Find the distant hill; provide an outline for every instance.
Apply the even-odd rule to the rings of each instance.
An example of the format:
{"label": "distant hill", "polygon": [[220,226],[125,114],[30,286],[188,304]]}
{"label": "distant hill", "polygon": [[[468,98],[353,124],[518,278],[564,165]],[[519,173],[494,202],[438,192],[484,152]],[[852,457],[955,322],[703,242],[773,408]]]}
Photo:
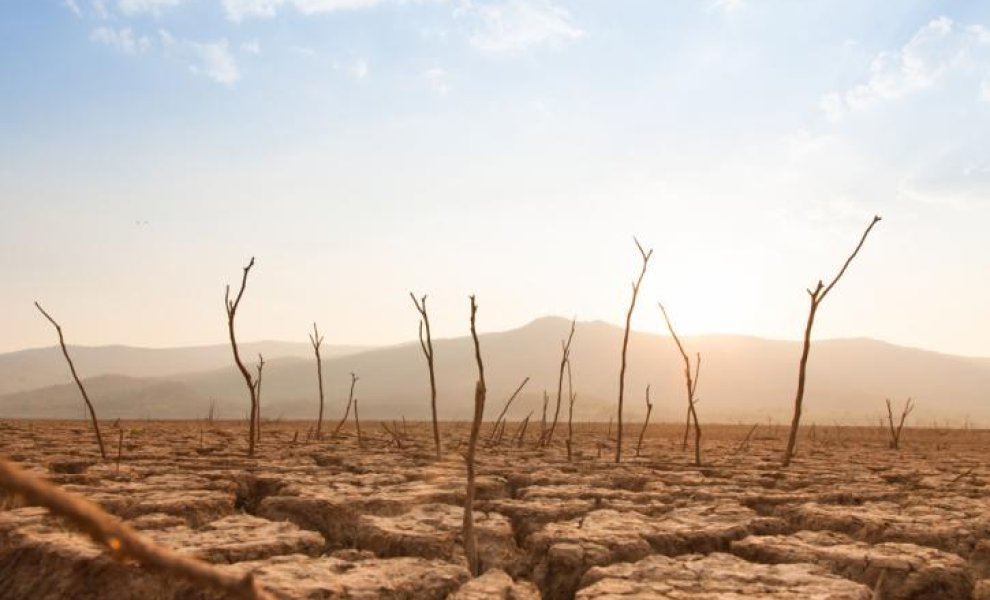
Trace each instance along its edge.
{"label": "distant hill", "polygon": [[[959,422],[968,418],[972,424],[990,426],[990,361],[907,348],[869,339],[840,339],[813,342],[804,422],[875,424],[884,410],[885,396],[899,402],[912,395],[918,407],[908,423]],[[702,353],[698,413],[703,422],[784,421],[790,417],[801,343],[742,336],[713,335],[683,338],[689,353]],[[94,378],[91,393],[100,417],[203,418],[213,398],[223,418],[243,418],[247,410],[246,391],[228,356],[220,369],[152,378]],[[352,370],[360,377],[357,388],[362,418],[429,418],[427,368],[417,342],[326,358],[323,365],[330,421],[342,413]],[[493,418],[525,375],[532,379],[510,412],[511,418],[522,418],[531,410],[539,420],[543,389],[551,393],[550,413],[555,401],[561,339],[566,337],[569,321],[548,316],[515,330],[480,335],[489,392],[486,418]],[[614,414],[622,329],[603,322],[578,322],[572,352],[576,420],[607,420]],[[645,385],[652,383],[656,419],[681,421],[685,410],[681,359],[670,337],[636,332],[630,337],[626,403],[629,420],[642,418]],[[262,407],[264,417],[315,418],[317,402],[315,365],[307,352],[270,362],[265,367]],[[442,420],[464,420],[470,418],[476,371],[470,337],[435,340],[439,391],[438,410]],[[0,396],[0,416],[77,418],[82,415],[81,401],[74,386],[62,385]]]}
{"label": "distant hill", "polygon": [[[195,371],[219,369],[232,363],[230,346],[226,344],[204,346],[156,349],[116,345],[99,347],[69,346],[69,351],[81,376],[88,377],[113,374],[131,377],[160,377]],[[71,382],[71,375],[58,346],[0,353],[0,395]],[[245,356],[256,357],[259,352],[267,358],[312,357],[312,347],[307,343],[264,341],[241,345]],[[340,356],[366,349],[352,346],[324,346],[322,353],[326,357]]]}

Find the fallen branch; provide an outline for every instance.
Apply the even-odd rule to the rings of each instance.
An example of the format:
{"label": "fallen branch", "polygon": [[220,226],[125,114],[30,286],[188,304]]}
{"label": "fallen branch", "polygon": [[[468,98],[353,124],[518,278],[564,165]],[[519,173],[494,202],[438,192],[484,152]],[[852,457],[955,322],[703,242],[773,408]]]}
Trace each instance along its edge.
{"label": "fallen branch", "polygon": [[264,591],[257,585],[252,573],[238,576],[212,565],[178,553],[143,537],[129,526],[106,513],[93,502],[69,493],[46,481],[29,474],[12,462],[0,459],[0,488],[24,497],[29,504],[45,507],[53,514],[66,518],[99,545],[104,547],[116,560],[130,559],[148,569],[184,579],[196,585],[210,588],[234,598],[249,600],[274,600],[273,596]]}

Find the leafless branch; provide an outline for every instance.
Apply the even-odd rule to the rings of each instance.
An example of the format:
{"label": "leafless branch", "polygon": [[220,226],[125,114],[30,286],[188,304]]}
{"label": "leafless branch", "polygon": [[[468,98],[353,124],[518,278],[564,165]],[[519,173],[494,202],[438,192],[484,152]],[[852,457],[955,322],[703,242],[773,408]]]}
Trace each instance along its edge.
{"label": "leafless branch", "polygon": [[431,406],[432,420],[436,459],[441,459],[441,445],[436,405],[437,391],[434,362],[434,352],[427,309],[427,296],[423,295],[421,299],[417,300],[416,296],[410,291],[410,297],[420,315],[419,332],[419,339],[420,345],[427,362],[429,372],[431,395]]}
{"label": "leafless branch", "polygon": [[128,525],[109,515],[91,501],[69,493],[46,481],[29,474],[12,462],[0,459],[0,487],[9,492],[23,496],[29,504],[45,507],[54,514],[65,518],[118,560],[129,559],[148,569],[186,580],[195,585],[209,588],[234,598],[249,600],[274,600],[273,596],[262,590],[251,573],[241,577],[186,555],[181,555],[142,536]]}
{"label": "leafless branch", "polygon": [[646,272],[653,250],[646,251],[635,236],[634,240],[642,259],[642,265],[638,278],[632,285],[632,295],[625,322],[625,327],[621,352],[621,362],[619,380],[619,389],[617,407],[618,422],[615,458],[616,463],[621,462],[623,430],[623,407],[625,384],[625,376],[627,365],[627,350],[630,333],[632,316],[634,311],[640,287]]}
{"label": "leafless branch", "polygon": [[67,349],[61,327],[50,314],[49,315],[36,300],[34,304],[42,314],[55,328],[57,332],[62,353],[69,367],[73,378],[83,398],[89,413],[101,456],[103,460],[107,459],[106,453],[94,407],[83,384],[78,375]]}

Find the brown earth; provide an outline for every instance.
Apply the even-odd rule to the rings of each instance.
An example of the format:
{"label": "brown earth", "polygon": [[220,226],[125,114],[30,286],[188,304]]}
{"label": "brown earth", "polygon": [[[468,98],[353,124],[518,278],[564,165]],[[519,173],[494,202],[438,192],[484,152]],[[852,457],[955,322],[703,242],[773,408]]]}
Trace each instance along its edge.
{"label": "brown earth", "polygon": [[[481,444],[475,519],[484,577],[469,577],[461,537],[465,473],[462,456],[467,426],[444,424],[444,459],[434,459],[429,424],[398,424],[398,440],[377,423],[363,424],[364,440],[360,447],[352,428],[336,439],[310,440],[311,423],[263,423],[257,459],[246,458],[245,424],[136,421],[103,425],[112,460],[100,462],[88,424],[80,422],[0,421],[0,453],[73,492],[89,498],[159,542],[237,573],[254,572],[260,584],[281,599],[523,599],[744,598],[921,599],[990,597],[990,431],[906,429],[900,452],[889,449],[882,428],[805,428],[796,461],[786,471],[778,466],[786,431],[762,424],[745,444],[748,426],[709,426],[705,431],[703,468],[692,466],[693,452],[681,452],[681,425],[650,426],[639,458],[634,455],[638,423],[627,429],[624,461],[616,466],[606,424],[576,424],[573,461],[567,461],[561,427],[552,448],[535,448],[540,424],[531,424],[525,443]],[[19,498],[0,495],[0,599],[102,598],[207,599],[216,597],[176,580],[113,559],[44,509],[22,506]],[[118,431],[124,431],[117,468]],[[508,424],[506,441],[517,425]]]}

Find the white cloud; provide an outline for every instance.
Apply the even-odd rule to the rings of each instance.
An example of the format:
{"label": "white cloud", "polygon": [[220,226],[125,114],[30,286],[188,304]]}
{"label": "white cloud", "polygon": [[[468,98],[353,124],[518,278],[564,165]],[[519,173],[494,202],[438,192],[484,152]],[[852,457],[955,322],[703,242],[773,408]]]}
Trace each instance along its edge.
{"label": "white cloud", "polygon": [[284,5],[290,4],[299,12],[306,15],[346,10],[358,10],[372,8],[390,1],[394,3],[403,3],[409,0],[221,0],[228,19],[235,22],[239,22],[247,18],[273,18]]}
{"label": "white cloud", "polygon": [[990,102],[990,80],[985,80],[981,82],[980,89],[980,98],[985,102]]}
{"label": "white cloud", "polygon": [[343,10],[356,10],[369,8],[377,6],[383,3],[383,0],[292,0],[293,4],[298,11],[304,14],[310,14]]}
{"label": "white cloud", "polygon": [[118,9],[124,14],[130,16],[140,14],[151,14],[156,16],[160,14],[162,9],[173,7],[181,3],[184,0],[118,0]]}
{"label": "white cloud", "polygon": [[283,0],[222,0],[222,4],[228,19],[239,22],[245,18],[267,18],[274,17],[279,7],[283,4]]}
{"label": "white cloud", "polygon": [[82,13],[80,8],[76,0],[63,0],[62,5],[68,9],[76,15],[74,16],[80,17]]}
{"label": "white cloud", "polygon": [[943,16],[931,21],[919,29],[909,41],[897,51],[880,53],[870,65],[868,80],[843,92],[832,92],[824,95],[819,104],[829,120],[837,121],[849,112],[867,110],[884,102],[893,101],[932,88],[952,69],[960,70],[973,63],[985,63],[989,56],[985,47],[990,45],[990,31],[981,25],[960,27],[947,17]]}
{"label": "white cloud", "polygon": [[475,16],[479,22],[478,28],[470,38],[471,44],[482,51],[494,53],[515,52],[534,46],[549,44],[553,45],[577,39],[583,36],[584,32],[575,25],[569,13],[563,8],[554,4],[549,0],[508,0],[496,4],[470,5],[462,12]]}
{"label": "white cloud", "polygon": [[259,42],[256,39],[251,41],[243,42],[240,46],[240,52],[247,54],[253,54],[255,55],[260,54],[261,50]]}
{"label": "white cloud", "polygon": [[239,80],[241,76],[236,62],[230,50],[226,38],[214,42],[204,43],[190,42],[190,46],[193,50],[197,58],[197,62],[190,66],[190,71],[198,75],[203,75],[217,82],[230,86]]}
{"label": "white cloud", "polygon": [[151,42],[149,38],[145,36],[138,38],[135,37],[132,30],[126,27],[118,30],[107,27],[100,27],[93,30],[90,34],[90,40],[110,47],[125,54],[136,54],[144,51],[150,46]]}
{"label": "white cloud", "polygon": [[446,96],[450,92],[450,87],[448,81],[448,75],[445,69],[439,68],[431,68],[426,70],[423,74],[425,78],[436,93],[442,96]]}

